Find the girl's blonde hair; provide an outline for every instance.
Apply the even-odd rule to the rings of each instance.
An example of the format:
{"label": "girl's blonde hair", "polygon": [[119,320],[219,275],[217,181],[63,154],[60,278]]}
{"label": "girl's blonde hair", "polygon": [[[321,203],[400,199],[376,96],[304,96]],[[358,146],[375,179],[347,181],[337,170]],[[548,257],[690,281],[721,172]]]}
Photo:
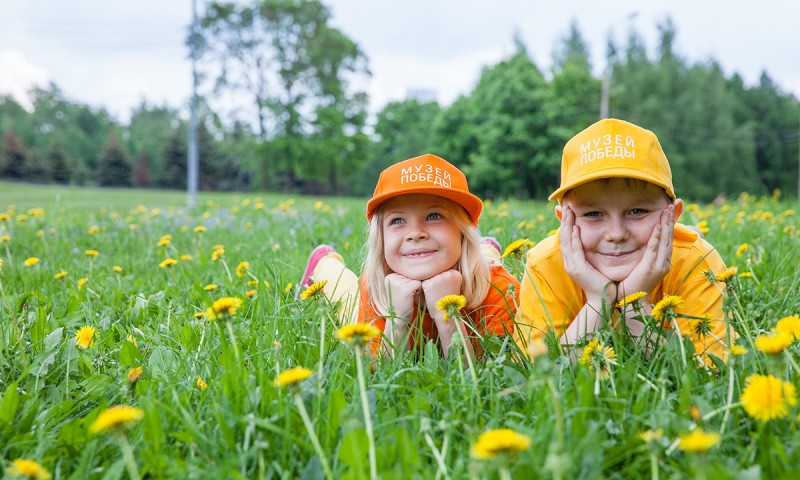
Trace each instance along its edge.
{"label": "girl's blonde hair", "polygon": [[[454,222],[462,235],[461,254],[458,264],[458,270],[462,275],[461,295],[465,297],[468,308],[475,308],[479,306],[488,292],[490,280],[490,267],[480,251],[480,237],[477,227],[473,226],[472,222],[464,209],[460,205],[446,198],[443,205],[447,218]],[[363,269],[364,275],[372,305],[377,311],[384,315],[390,312],[390,300],[385,285],[388,266],[385,261],[383,237],[383,225],[384,213],[381,205],[370,220],[366,256]]]}

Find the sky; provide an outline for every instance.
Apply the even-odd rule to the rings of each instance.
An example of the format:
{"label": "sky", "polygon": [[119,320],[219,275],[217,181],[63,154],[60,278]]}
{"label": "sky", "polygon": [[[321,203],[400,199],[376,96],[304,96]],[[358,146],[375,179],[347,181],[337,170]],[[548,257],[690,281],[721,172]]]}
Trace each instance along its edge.
{"label": "sky", "polygon": [[[755,85],[764,70],[782,90],[800,99],[800,2],[793,0],[738,0],[718,1],[696,0],[402,0],[322,0],[332,11],[331,23],[356,42],[367,55],[372,76],[363,85],[370,96],[370,111],[377,112],[388,102],[405,99],[410,89],[434,91],[436,100],[445,106],[473,89],[484,67],[491,66],[513,54],[515,33],[521,38],[534,62],[547,75],[554,50],[575,22],[589,46],[595,73],[599,78],[603,68],[608,35],[624,44],[631,28],[641,35],[651,55],[657,45],[657,25],[670,17],[677,31],[675,51],[690,64],[716,59],[727,76],[738,72],[749,86]],[[191,16],[191,0],[141,0],[129,1],[87,0],[0,0],[0,94],[11,94],[24,105],[29,105],[26,92],[33,85],[45,86],[55,82],[67,99],[107,110],[120,121],[127,121],[132,109],[142,104],[173,107],[185,112],[191,92],[191,66],[184,43]],[[198,13],[206,0],[197,0]]]}

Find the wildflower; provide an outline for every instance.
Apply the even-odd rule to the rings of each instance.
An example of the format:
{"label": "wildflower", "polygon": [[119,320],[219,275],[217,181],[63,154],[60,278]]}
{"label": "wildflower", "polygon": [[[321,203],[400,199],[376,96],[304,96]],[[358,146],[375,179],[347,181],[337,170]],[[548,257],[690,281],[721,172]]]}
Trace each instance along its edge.
{"label": "wildflower", "polygon": [[653,307],[651,314],[654,318],[660,321],[667,321],[676,316],[676,310],[684,306],[685,302],[680,296],[672,295],[666,296]]}
{"label": "wildflower", "polygon": [[91,226],[90,226],[87,231],[88,235],[93,235],[99,232],[100,230],[101,229],[97,226],[95,225]]}
{"label": "wildflower", "polygon": [[127,341],[132,343],[136,346],[138,347],[138,344],[135,338],[133,335],[128,335],[126,339]]}
{"label": "wildflower", "polygon": [[302,367],[294,367],[294,368],[281,372],[278,377],[274,381],[274,385],[282,388],[286,386],[295,384],[309,378],[313,372],[309,369]]}
{"label": "wildflower", "polygon": [[237,265],[236,269],[236,273],[237,277],[241,278],[244,277],[246,271],[250,269],[250,264],[246,261],[242,261]]}
{"label": "wildflower", "polygon": [[0,237],[0,243],[7,243],[10,239],[11,238],[7,235],[3,235],[1,236]]}
{"label": "wildflower", "polygon": [[382,331],[373,325],[362,323],[351,324],[346,325],[338,330],[336,334],[337,338],[351,345],[358,346],[363,346],[367,342],[380,335]]}
{"label": "wildflower", "polygon": [[75,338],[78,345],[84,349],[88,348],[94,344],[95,338],[96,329],[91,326],[83,326],[77,331]]}
{"label": "wildflower", "polygon": [[527,450],[531,444],[531,439],[527,435],[521,434],[511,429],[497,429],[484,432],[479,436],[477,441],[472,446],[471,451],[472,457],[478,459],[490,459],[501,454],[511,454]]}
{"label": "wildflower", "polygon": [[7,213],[0,213],[0,222],[8,222],[11,220],[11,216]]}
{"label": "wildflower", "polygon": [[187,254],[184,254],[180,256],[180,259],[183,261],[190,261],[194,258],[192,256]]}
{"label": "wildflower", "polygon": [[703,235],[704,235],[708,234],[710,230],[708,225],[708,221],[703,220],[699,222],[698,221],[697,227]]}
{"label": "wildflower", "polygon": [[202,312],[197,312],[193,314],[193,317],[196,318],[201,318],[205,316],[205,312],[200,311]]}
{"label": "wildflower", "polygon": [[139,379],[143,372],[143,368],[140,366],[141,367],[136,367],[132,368],[128,371],[127,378],[128,382],[132,384],[136,383]]}
{"label": "wildflower", "polygon": [[771,375],[753,374],[746,378],[746,383],[740,399],[746,412],[754,419],[764,422],[774,419],[784,418],[788,413],[789,407],[794,406],[797,402],[795,386],[791,383],[782,380]]}
{"label": "wildflower", "polygon": [[715,273],[714,279],[719,282],[726,282],[732,278],[736,275],[738,271],[738,267],[732,266],[733,267],[728,267],[716,274]]}
{"label": "wildflower", "polygon": [[749,250],[750,246],[746,243],[744,243],[739,246],[736,251],[736,256],[740,256],[742,255]]}
{"label": "wildflower", "polygon": [[219,247],[221,248],[216,248],[212,254],[212,259],[213,261],[217,261],[225,252],[224,248]]}
{"label": "wildflower", "polygon": [[44,209],[40,208],[32,208],[27,211],[27,213],[32,217],[39,218],[43,217],[45,213]]}
{"label": "wildflower", "polygon": [[54,279],[58,280],[59,279],[63,278],[68,275],[68,272],[64,271],[60,271],[54,275]]}
{"label": "wildflower", "polygon": [[24,222],[28,220],[28,215],[22,214],[20,214],[16,216],[16,221],[20,222]]}
{"label": "wildflower", "polygon": [[691,320],[689,326],[690,334],[692,338],[704,338],[710,335],[712,331],[712,323],[713,319],[712,315],[707,313],[699,318]]}
{"label": "wildflower", "polygon": [[45,233],[43,229],[42,231],[41,229],[36,232],[36,236],[40,238],[43,237],[44,237]]}
{"label": "wildflower", "polygon": [[719,443],[721,434],[713,432],[708,433],[699,428],[697,428],[689,433],[681,436],[677,447],[686,452],[704,452]]}
{"label": "wildflower", "polygon": [[637,433],[637,436],[645,443],[649,443],[659,440],[663,435],[663,429],[651,430],[642,431]]}
{"label": "wildflower", "polygon": [[85,277],[83,277],[77,280],[77,286],[78,290],[82,290],[83,286],[88,282],[88,279]]}
{"label": "wildflower", "polygon": [[112,270],[116,273],[121,273],[123,270],[121,266],[115,265],[113,267],[112,265]]}
{"label": "wildflower", "polygon": [[776,323],[776,331],[781,334],[785,334],[791,336],[796,340],[800,339],[800,318],[796,315],[788,316],[781,319]]}
{"label": "wildflower", "polygon": [[90,432],[95,434],[108,429],[124,426],[140,419],[144,416],[144,412],[138,408],[125,405],[118,405],[109,408],[100,413],[90,427]]}
{"label": "wildflower", "polygon": [[34,461],[18,458],[12,462],[12,465],[8,468],[7,473],[13,476],[20,476],[32,479],[49,480],[52,476],[41,465]]}
{"label": "wildflower", "polygon": [[195,385],[201,390],[206,390],[208,386],[206,380],[205,382],[201,376],[197,375]]}
{"label": "wildflower", "polygon": [[626,296],[616,304],[616,309],[623,309],[627,306],[633,304],[635,309],[638,301],[647,295],[647,292],[636,292]]}
{"label": "wildflower", "polygon": [[327,279],[322,281],[314,283],[308,287],[299,295],[302,300],[307,300],[313,298],[322,292],[327,283]]}
{"label": "wildflower", "polygon": [[288,294],[292,290],[293,286],[293,284],[292,282],[288,282],[284,289],[284,293]]}
{"label": "wildflower", "polygon": [[36,257],[28,257],[23,263],[24,266],[29,267],[33,266],[39,263],[40,259]]}
{"label": "wildflower", "polygon": [[507,246],[502,255],[503,258],[507,257],[514,254],[522,254],[523,249],[527,250],[533,247],[534,243],[526,238],[522,238],[514,241]]}
{"label": "wildflower", "polygon": [[207,309],[205,313],[205,317],[210,320],[226,320],[227,317],[235,315],[237,310],[242,305],[242,300],[236,297],[223,297],[213,302],[212,306]]}
{"label": "wildflower", "polygon": [[171,241],[172,237],[170,234],[166,234],[168,235],[163,235],[159,241],[158,240],[157,246],[161,247],[169,245]]}
{"label": "wildflower", "polygon": [[199,225],[195,227],[194,228],[194,232],[198,233],[202,233],[206,231],[206,227],[202,226],[203,225]]}
{"label": "wildflower", "polygon": [[162,268],[169,268],[173,266],[178,263],[177,261],[171,258],[168,258],[160,262],[159,266]]}
{"label": "wildflower", "polygon": [[85,254],[90,257],[94,257],[99,255],[99,253],[97,250],[89,249],[85,251]]}
{"label": "wildflower", "polygon": [[443,320],[447,320],[451,318],[459,316],[459,310],[463,309],[466,305],[466,300],[464,296],[460,295],[447,295],[437,301],[436,306],[437,310],[444,312]]}
{"label": "wildflower", "polygon": [[245,293],[248,298],[249,298],[253,297],[256,293],[256,290],[254,289],[250,289],[252,290],[247,290]]}
{"label": "wildflower", "polygon": [[737,275],[741,278],[751,278],[752,276],[752,272],[748,272],[750,271],[746,272],[742,272]]}
{"label": "wildflower", "polygon": [[219,287],[215,284],[211,283],[212,284],[208,284],[202,288],[204,289],[202,290],[208,291],[212,291]]}
{"label": "wildflower", "polygon": [[584,364],[588,366],[590,372],[597,368],[599,375],[604,379],[610,378],[610,365],[615,363],[617,359],[615,350],[610,346],[605,346],[596,339],[592,339],[584,349],[579,360],[579,364]]}
{"label": "wildflower", "polygon": [[748,349],[740,345],[733,345],[730,347],[731,353],[735,356],[740,356],[744,355],[748,353]]}
{"label": "wildflower", "polygon": [[781,353],[792,343],[793,337],[790,335],[783,333],[773,333],[775,334],[760,335],[755,340],[755,344],[758,349],[764,353],[773,355]]}

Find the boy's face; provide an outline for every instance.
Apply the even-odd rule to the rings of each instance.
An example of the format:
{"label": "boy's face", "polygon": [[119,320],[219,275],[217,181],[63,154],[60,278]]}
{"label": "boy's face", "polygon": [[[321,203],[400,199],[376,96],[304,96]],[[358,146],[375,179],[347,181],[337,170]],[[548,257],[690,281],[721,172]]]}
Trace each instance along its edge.
{"label": "boy's face", "polygon": [[[586,260],[597,270],[610,280],[618,282],[624,280],[641,260],[646,246],[656,225],[660,223],[662,211],[672,202],[661,187],[645,182],[634,182],[620,178],[612,178],[587,183],[574,188],[564,197],[562,204],[571,208],[575,214],[575,225],[580,227],[580,236]],[[556,213],[561,219],[562,206],[556,206]],[[678,205],[680,201],[676,201],[676,222],[680,212]]]}
{"label": "boy's face", "polygon": [[445,205],[449,200],[434,195],[420,194],[409,194],[396,197],[386,202],[382,207],[382,220],[384,251],[384,258],[391,271],[413,280],[426,280],[442,272],[455,268],[461,256],[462,248],[462,235],[454,220]]}

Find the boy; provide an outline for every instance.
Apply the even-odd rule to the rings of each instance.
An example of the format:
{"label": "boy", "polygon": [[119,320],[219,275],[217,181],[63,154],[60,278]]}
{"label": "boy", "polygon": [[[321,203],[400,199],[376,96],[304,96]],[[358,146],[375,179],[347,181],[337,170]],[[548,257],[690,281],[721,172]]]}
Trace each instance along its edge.
{"label": "boy", "polygon": [[[683,336],[690,335],[697,353],[708,361],[707,352],[725,360],[728,344],[736,335],[727,329],[722,308],[724,284],[715,284],[706,272],[720,273],[725,267],[721,257],[697,232],[677,223],[684,203],[675,196],[669,164],[655,134],[633,124],[615,119],[604,119],[588,127],[566,143],[562,156],[561,185],[548,199],[559,201],[554,211],[561,222],[559,231],[542,241],[528,252],[526,272],[522,280],[517,321],[521,331],[517,339],[521,347],[553,330],[561,344],[575,344],[589,339],[603,323],[603,310],[612,311],[625,296],[639,292],[647,293],[639,302],[643,307],[638,314],[629,306],[623,309],[621,318],[614,312],[615,321],[625,323],[632,335],[639,337],[644,333],[644,323],[632,317],[650,314],[654,305],[667,295],[678,295],[685,304],[677,309],[677,323]],[[683,316],[701,317],[706,324],[690,333],[690,326],[699,320]],[[672,328],[669,321],[663,327]]]}

